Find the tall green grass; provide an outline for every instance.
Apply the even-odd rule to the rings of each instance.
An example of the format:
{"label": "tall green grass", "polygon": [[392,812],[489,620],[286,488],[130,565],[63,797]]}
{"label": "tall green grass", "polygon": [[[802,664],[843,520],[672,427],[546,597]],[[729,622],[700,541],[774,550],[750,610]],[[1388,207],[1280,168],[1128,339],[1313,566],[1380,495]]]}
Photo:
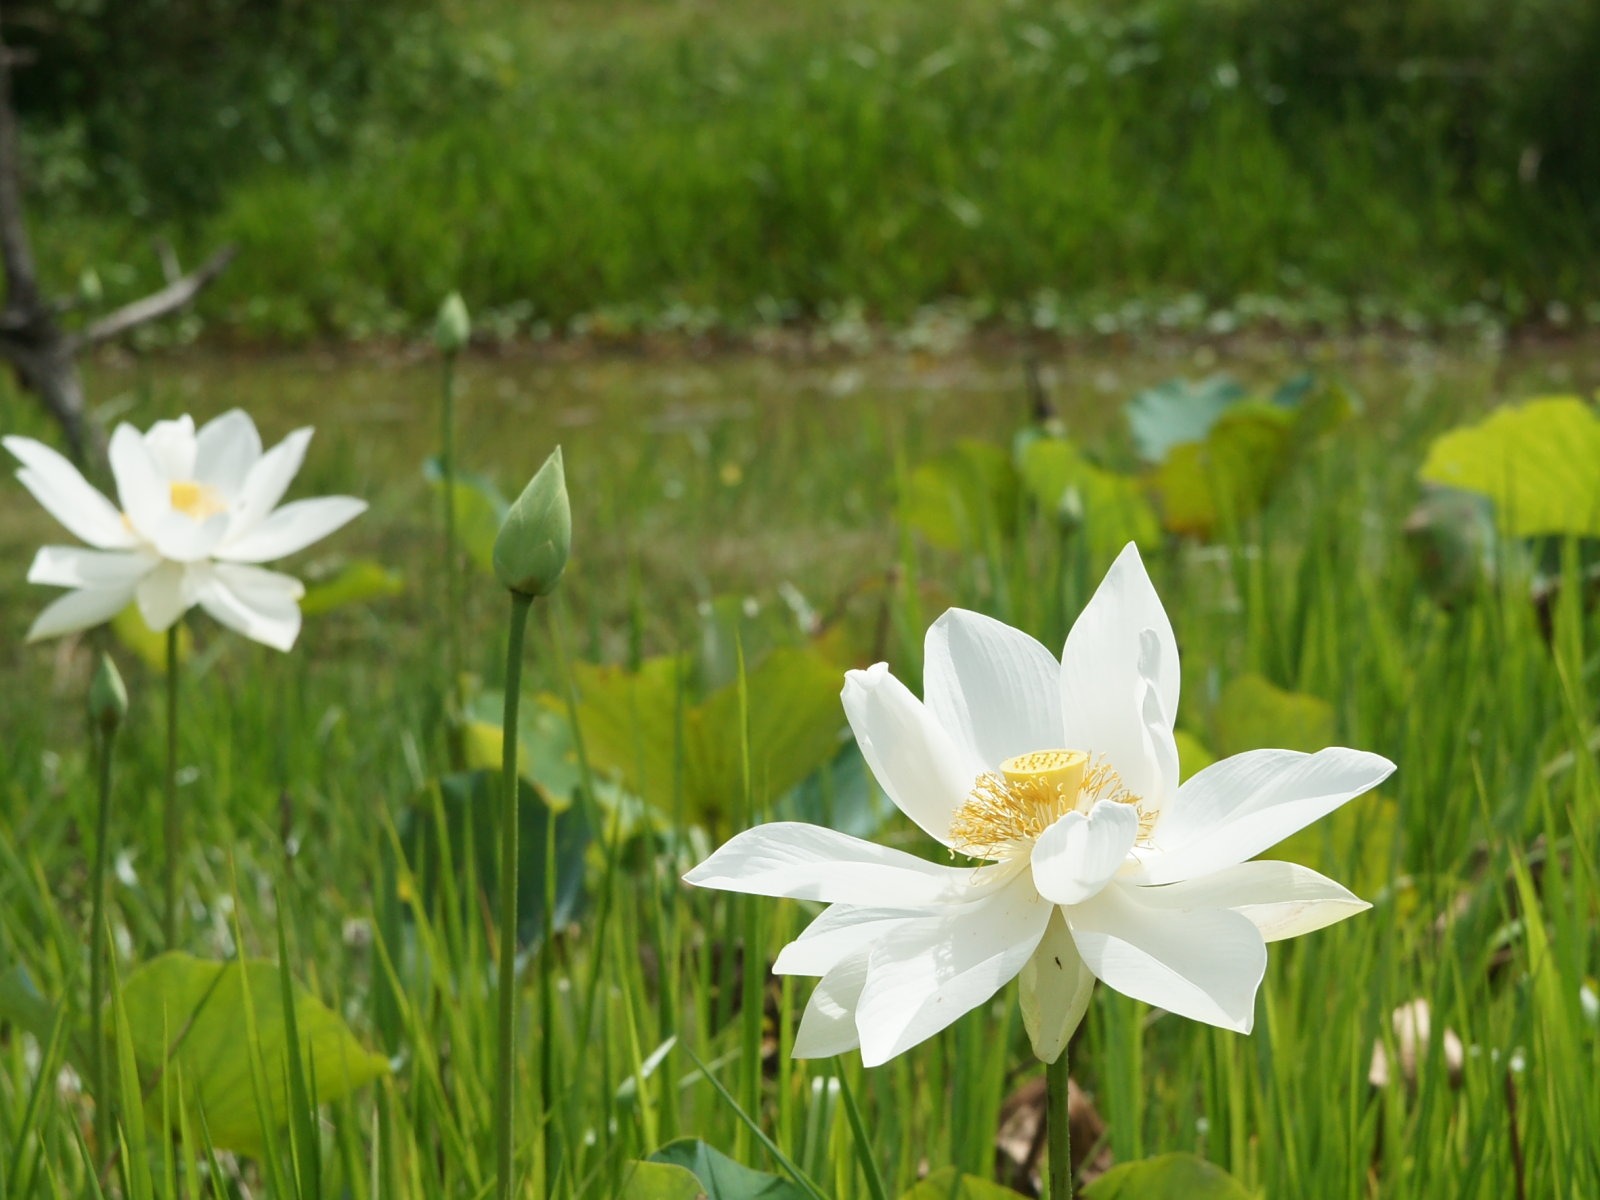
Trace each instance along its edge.
{"label": "tall green grass", "polygon": [[[1599,625],[1569,573],[1546,634],[1512,577],[1445,610],[1428,600],[1399,529],[1425,436],[1495,397],[1494,383],[1471,371],[1372,385],[1370,415],[1327,444],[1265,514],[1214,547],[1175,544],[1150,562],[1185,655],[1183,727],[1205,735],[1222,685],[1249,671],[1332,704],[1340,740],[1388,754],[1401,768],[1380,795],[1361,798],[1303,846],[1309,863],[1375,901],[1372,913],[1274,949],[1251,1038],[1184,1023],[1100,988],[1072,1057],[1077,1078],[1095,1096],[1118,1160],[1183,1148],[1216,1160],[1266,1196],[1511,1196],[1566,1195],[1600,1192],[1600,1033],[1578,994],[1599,973],[1596,732]],[[412,585],[396,603],[309,620],[301,647],[285,658],[200,628],[183,749],[193,827],[187,940],[198,953],[276,956],[397,1064],[393,1077],[313,1118],[307,1081],[296,1118],[266,1162],[238,1164],[211,1151],[200,1114],[186,1111],[171,1145],[152,1140],[124,1062],[122,1195],[207,1195],[199,1165],[270,1196],[465,1197],[484,1195],[492,1177],[493,945],[470,854],[443,878],[461,901],[423,910],[400,851],[402,813],[429,820],[428,776],[446,765],[438,669],[427,605],[437,537],[424,493],[399,470],[417,448],[371,437],[394,409],[355,404],[361,381],[276,363],[252,385],[285,397],[280,421],[342,389],[349,424],[327,424],[307,463],[307,493],[334,481],[377,500],[347,551],[392,556]],[[519,392],[496,401],[495,368],[472,365],[463,396],[463,457],[514,475],[564,421],[578,551],[561,602],[529,631],[536,688],[564,694],[570,659],[673,650],[695,636],[695,590],[768,589],[788,577],[825,609],[852,575],[879,578],[892,565],[888,657],[901,676],[916,679],[923,627],[948,602],[982,608],[1058,643],[1103,568],[1042,515],[1011,545],[987,538],[956,554],[932,554],[895,529],[896,462],[916,462],[962,435],[1007,438],[1022,407],[1003,403],[1010,375],[984,369],[900,391],[917,367],[869,365],[858,396],[825,399],[826,369],[758,411],[726,406],[763,372],[686,376],[605,368],[575,402],[543,390],[523,447],[497,444]],[[526,1195],[615,1196],[627,1162],[680,1135],[697,1135],[754,1165],[778,1171],[765,1138],[830,1196],[867,1196],[869,1160],[896,1196],[929,1166],[990,1175],[1000,1099],[1032,1070],[1011,989],[928,1044],[870,1073],[853,1059],[792,1063],[781,1055],[809,985],[767,979],[764,965],[809,915],[808,905],[689,891],[676,878],[701,850],[695,831],[676,827],[642,842],[603,837],[587,858],[588,914],[551,949],[557,984],[547,1011],[528,982],[518,1096]],[[38,597],[15,582],[48,523],[25,516],[4,526],[6,693],[0,700],[0,964],[25,963],[46,996],[82,994],[87,902],[82,839],[95,802],[78,701],[91,659],[82,645],[16,646]],[[81,1095],[59,1072],[64,1048],[3,1029],[0,1043],[0,1193],[93,1196]],[[158,942],[159,679],[127,662],[134,707],[119,747],[117,835],[134,853],[113,893],[122,976]],[[1435,1040],[1420,1051],[1414,1082],[1375,1093],[1365,1079],[1374,1040],[1391,1038],[1389,1013],[1417,996],[1431,1002]],[[1069,415],[1104,448],[1118,437],[1086,374],[1068,388]],[[496,603],[477,607],[471,658],[494,680]],[[130,411],[142,423],[184,400],[182,386],[157,375]],[[1468,1046],[1459,1086],[1451,1085],[1438,1038],[1447,1026]],[[773,811],[756,772],[734,811],[757,821]],[[913,849],[917,832],[897,819],[880,836]],[[432,373],[392,379],[428,395]]]}

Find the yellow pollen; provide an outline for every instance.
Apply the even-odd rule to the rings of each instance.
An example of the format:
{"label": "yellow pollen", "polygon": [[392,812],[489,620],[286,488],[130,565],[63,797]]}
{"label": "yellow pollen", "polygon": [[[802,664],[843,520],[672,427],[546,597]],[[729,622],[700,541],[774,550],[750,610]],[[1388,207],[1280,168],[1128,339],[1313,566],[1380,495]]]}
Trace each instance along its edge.
{"label": "yellow pollen", "polygon": [[197,521],[201,521],[227,510],[228,505],[216,489],[209,485],[190,480],[171,481],[170,488],[170,499],[173,509]]}
{"label": "yellow pollen", "polygon": [[1028,853],[1034,841],[1059,818],[1072,810],[1086,812],[1103,799],[1133,805],[1140,813],[1140,837],[1148,836],[1155,817],[1141,809],[1139,799],[1124,785],[1119,775],[1103,758],[1068,750],[1043,750],[1005,759],[998,772],[986,772],[977,778],[970,793],[952,817],[948,838],[953,849],[974,858],[1002,860]]}

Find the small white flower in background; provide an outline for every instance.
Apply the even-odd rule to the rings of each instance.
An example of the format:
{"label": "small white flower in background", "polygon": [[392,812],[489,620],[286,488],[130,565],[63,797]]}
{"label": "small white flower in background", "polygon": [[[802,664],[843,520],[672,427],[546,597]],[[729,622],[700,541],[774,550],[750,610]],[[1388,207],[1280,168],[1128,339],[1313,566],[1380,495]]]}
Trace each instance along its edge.
{"label": "small white flower in background", "polygon": [[847,673],[842,702],[866,762],[886,794],[925,832],[955,853],[985,862],[973,868],[950,867],[804,823],[774,823],[738,834],[684,878],[697,886],[823,902],[831,905],[777,957],[776,973],[821,975],[796,1033],[794,1056],[819,1058],[858,1047],[867,1066],[879,1064],[932,1036],[1021,975],[1021,1011],[1036,1055],[1053,1063],[1082,1019],[1096,978],[1134,998],[1203,1022],[1248,1033],[1266,960],[1265,943],[1321,928],[1370,907],[1340,885],[1304,867],[1253,856],[1382,781],[1395,768],[1381,756],[1350,749],[1250,751],[1214,764],[1180,785],[1173,729],[1179,691],[1178,655],[1171,626],[1134,547],[1126,547],[1073,627],[1059,663],[1038,641],[993,619],[959,609],[946,612],[926,634],[925,701],[919,702],[882,664]]}
{"label": "small white flower in background", "polygon": [[108,453],[121,507],[112,504],[59,453],[32,439],[10,435],[2,443],[23,465],[16,477],[67,530],[93,548],[48,545],[39,551],[27,575],[30,582],[73,589],[46,607],[29,630],[28,641],[60,635],[106,622],[133,601],[151,630],[166,631],[195,603],[224,625],[276,649],[289,650],[299,633],[302,586],[297,579],[256,565],[296,552],[341,527],[366,509],[366,502],[348,497],[311,498],[277,506],[301,463],[313,431],[298,429],[265,454],[255,425],[245,413],[233,409],[196,430],[190,416],[158,422],[144,435],[127,423],[117,426]]}

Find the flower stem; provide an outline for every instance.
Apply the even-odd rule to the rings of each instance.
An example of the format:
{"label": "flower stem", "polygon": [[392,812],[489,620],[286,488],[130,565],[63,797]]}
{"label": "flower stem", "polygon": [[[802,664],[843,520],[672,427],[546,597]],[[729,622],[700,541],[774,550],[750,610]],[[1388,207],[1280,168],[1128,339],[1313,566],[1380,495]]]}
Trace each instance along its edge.
{"label": "flower stem", "polygon": [[459,693],[462,664],[461,637],[461,586],[456,526],[455,483],[455,352],[447,352],[443,358],[442,384],[440,462],[444,535],[444,572],[446,591],[446,642],[447,696],[452,718],[459,715],[460,698]]}
{"label": "flower stem", "polygon": [[166,646],[166,730],[167,738],[164,789],[164,832],[165,858],[163,937],[164,949],[171,951],[177,948],[178,890],[178,862],[180,854],[181,826],[177,786],[179,672],[178,667],[178,622],[167,629]]}
{"label": "flower stem", "polygon": [[515,964],[517,944],[518,841],[518,807],[517,738],[521,667],[527,620],[533,597],[512,591],[503,708],[502,797],[500,838],[501,862],[497,884],[500,896],[498,998],[498,1052],[495,1122],[497,1157],[497,1196],[502,1200],[513,1197],[513,1076],[515,1020]]}
{"label": "flower stem", "polygon": [[113,724],[97,732],[98,807],[92,881],[89,1006],[91,1083],[95,1108],[96,1148],[100,1156],[109,1156],[112,1143],[111,1099],[107,1069],[103,1020],[106,958],[109,951],[105,909],[111,803],[112,752],[116,729]]}
{"label": "flower stem", "polygon": [[1047,1065],[1047,1112],[1048,1130],[1049,1192],[1050,1200],[1073,1200],[1074,1184],[1070,1145],[1069,1101],[1070,1097],[1069,1055],[1064,1048],[1056,1061]]}

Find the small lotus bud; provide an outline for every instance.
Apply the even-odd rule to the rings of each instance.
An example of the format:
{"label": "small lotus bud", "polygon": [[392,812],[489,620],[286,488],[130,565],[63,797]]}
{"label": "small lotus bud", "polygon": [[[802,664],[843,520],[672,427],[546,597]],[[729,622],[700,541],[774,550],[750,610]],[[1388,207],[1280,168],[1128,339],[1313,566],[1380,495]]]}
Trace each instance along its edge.
{"label": "small lotus bud", "polygon": [[497,577],[508,589],[534,598],[552,592],[566,565],[570,553],[571,527],[569,500],[565,482],[562,455],[559,445],[550,455],[509,510],[494,544],[493,563]]}
{"label": "small lotus bud", "polygon": [[99,304],[103,298],[103,287],[100,277],[93,267],[85,267],[79,275],[77,291],[79,299],[85,305],[94,306]]}
{"label": "small lotus bud", "polygon": [[91,720],[104,732],[108,734],[116,730],[127,712],[128,700],[124,683],[110,656],[102,653],[89,689],[89,709]]}
{"label": "small lotus bud", "polygon": [[441,351],[448,355],[454,355],[465,347],[470,337],[471,329],[468,311],[459,293],[452,292],[441,305],[436,318],[434,334],[436,344]]}

